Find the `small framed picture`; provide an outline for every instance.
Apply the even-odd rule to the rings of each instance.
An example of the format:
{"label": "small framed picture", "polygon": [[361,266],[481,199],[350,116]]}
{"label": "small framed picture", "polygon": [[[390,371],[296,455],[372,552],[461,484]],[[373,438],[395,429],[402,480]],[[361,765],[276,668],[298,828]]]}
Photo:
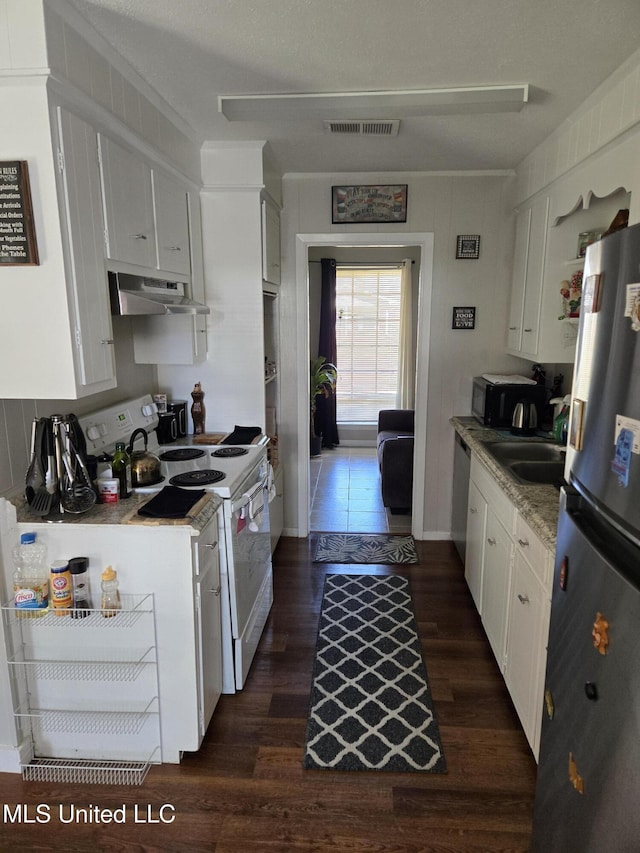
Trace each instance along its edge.
{"label": "small framed picture", "polygon": [[479,259],[480,235],[457,235],[456,254],[456,259]]}
{"label": "small framed picture", "polygon": [[452,325],[452,329],[459,330],[470,330],[475,329],[476,306],[458,306],[453,308]]}

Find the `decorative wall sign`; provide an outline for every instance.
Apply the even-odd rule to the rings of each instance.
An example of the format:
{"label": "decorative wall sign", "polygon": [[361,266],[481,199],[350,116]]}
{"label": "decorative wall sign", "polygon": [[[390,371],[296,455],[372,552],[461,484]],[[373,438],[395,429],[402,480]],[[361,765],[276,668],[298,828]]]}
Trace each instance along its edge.
{"label": "decorative wall sign", "polygon": [[452,329],[459,329],[466,330],[475,328],[475,318],[476,306],[471,307],[453,307]]}
{"label": "decorative wall sign", "polygon": [[332,223],[367,223],[406,222],[407,216],[407,185],[368,185],[364,186],[332,186]]}
{"label": "decorative wall sign", "polygon": [[35,234],[28,173],[28,165],[26,161],[0,161],[0,265],[38,265],[39,261]]}
{"label": "decorative wall sign", "polygon": [[479,258],[480,235],[457,235],[456,255],[456,259],[475,259]]}

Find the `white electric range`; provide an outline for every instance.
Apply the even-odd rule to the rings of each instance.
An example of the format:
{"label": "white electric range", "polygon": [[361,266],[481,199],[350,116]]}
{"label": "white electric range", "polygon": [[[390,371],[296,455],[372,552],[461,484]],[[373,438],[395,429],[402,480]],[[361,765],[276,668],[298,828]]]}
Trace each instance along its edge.
{"label": "white electric range", "polygon": [[[219,515],[219,533],[221,564],[221,595],[224,693],[233,693],[243,687],[273,601],[273,586],[268,506],[271,472],[266,453],[266,442],[248,445],[205,445],[195,443],[191,437],[162,446],[157,441],[158,408],[149,394],[82,416],[79,420],[86,442],[87,454],[99,456],[105,453],[112,454],[118,441],[128,444],[133,431],[142,427],[148,434],[147,450],[159,457],[161,478],[157,483],[133,489],[139,493],[156,494],[169,485],[212,492],[222,498],[222,511]],[[133,449],[142,449],[144,443],[138,440]]]}

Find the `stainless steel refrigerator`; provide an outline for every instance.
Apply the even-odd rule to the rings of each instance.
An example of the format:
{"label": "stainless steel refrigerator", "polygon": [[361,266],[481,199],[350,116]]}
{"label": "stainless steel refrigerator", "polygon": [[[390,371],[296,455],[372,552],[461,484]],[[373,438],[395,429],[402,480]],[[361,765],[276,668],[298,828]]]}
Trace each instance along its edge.
{"label": "stainless steel refrigerator", "polygon": [[562,491],[553,590],[541,741],[531,851],[537,853],[636,853],[640,850],[640,224],[603,238],[587,250],[583,279],[583,292],[565,478],[569,485]]}

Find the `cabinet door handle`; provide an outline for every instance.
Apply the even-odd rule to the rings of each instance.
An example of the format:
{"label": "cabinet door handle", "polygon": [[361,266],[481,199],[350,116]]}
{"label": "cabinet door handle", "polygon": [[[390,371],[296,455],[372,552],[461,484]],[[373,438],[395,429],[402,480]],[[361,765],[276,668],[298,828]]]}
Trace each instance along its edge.
{"label": "cabinet door handle", "polygon": [[147,236],[145,234],[139,233],[140,234],[136,234],[132,235],[133,239],[140,240],[147,240]]}
{"label": "cabinet door handle", "polygon": [[221,587],[219,585],[218,587],[210,589],[209,592],[215,596],[219,596],[221,591]]}
{"label": "cabinet door handle", "polygon": [[529,599],[527,595],[525,594],[524,596],[520,594],[517,595],[519,602],[524,605],[529,603]]}
{"label": "cabinet door handle", "polygon": [[488,537],[487,541],[489,545],[494,546],[496,543],[496,539],[491,537]]}
{"label": "cabinet door handle", "polygon": [[164,248],[168,251],[178,252],[182,250],[180,246],[168,246]]}
{"label": "cabinet door handle", "polygon": [[213,550],[215,550],[218,546],[218,542],[213,542],[215,543],[205,543],[203,547]]}
{"label": "cabinet door handle", "polygon": [[522,331],[530,333],[534,330],[531,328],[524,328],[524,330]]}
{"label": "cabinet door handle", "polygon": [[529,544],[528,540],[524,540],[520,538],[518,540],[519,545],[524,548],[529,546]]}
{"label": "cabinet door handle", "polygon": [[477,513],[477,509],[473,507],[470,508],[470,512],[471,514],[475,514]]}
{"label": "cabinet door handle", "polygon": [[516,326],[510,326],[509,329],[511,331],[517,330],[518,327]]}
{"label": "cabinet door handle", "polygon": [[102,345],[112,345],[114,344],[114,340],[112,339],[105,339],[101,340],[101,342]]}

